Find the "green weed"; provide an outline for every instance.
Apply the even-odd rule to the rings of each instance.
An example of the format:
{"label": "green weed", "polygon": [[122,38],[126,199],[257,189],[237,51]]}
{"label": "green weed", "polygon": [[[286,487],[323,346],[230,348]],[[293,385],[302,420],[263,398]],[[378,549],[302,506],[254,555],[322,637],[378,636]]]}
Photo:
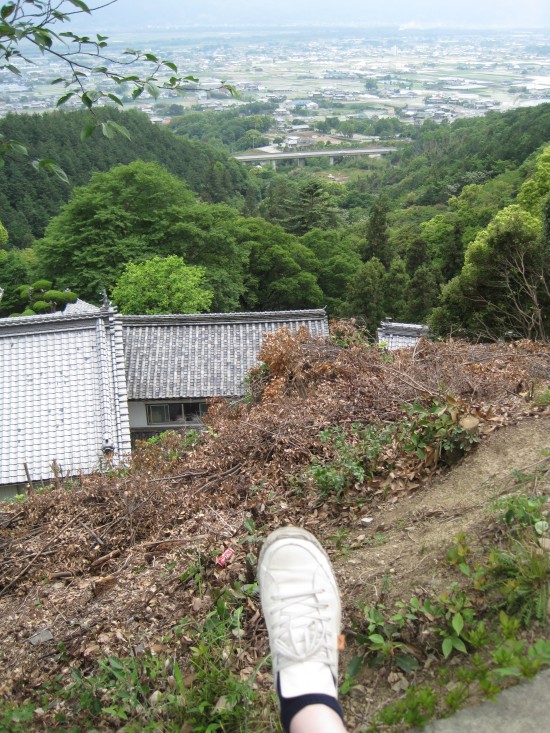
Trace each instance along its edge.
{"label": "green weed", "polygon": [[[547,502],[547,496],[528,496],[520,494],[503,497],[494,502],[492,510],[497,512],[497,519],[504,524],[514,532],[525,527],[533,526],[538,534],[544,534],[548,529],[548,523],[546,520],[546,513],[543,509]],[[530,480],[532,476],[526,476]],[[519,480],[517,476],[515,480]]]}
{"label": "green weed", "polygon": [[401,422],[399,437],[406,452],[414,453],[422,460],[431,460],[436,463],[441,457],[457,454],[461,455],[468,451],[474,443],[478,442],[479,436],[460,427],[458,420],[458,409],[452,402],[441,403],[436,401],[429,407],[425,407],[419,402],[403,406],[409,416],[408,420]]}

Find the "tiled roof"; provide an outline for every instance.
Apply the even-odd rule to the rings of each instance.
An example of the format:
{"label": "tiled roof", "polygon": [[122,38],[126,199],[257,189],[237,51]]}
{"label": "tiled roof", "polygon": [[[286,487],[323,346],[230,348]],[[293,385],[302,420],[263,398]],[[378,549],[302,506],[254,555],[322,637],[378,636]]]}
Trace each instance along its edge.
{"label": "tiled roof", "polygon": [[103,448],[113,447],[115,460],[130,450],[130,443],[121,326],[118,317],[109,309],[82,310],[72,314],[59,313],[36,316],[0,319],[0,485],[27,481],[23,464],[28,465],[32,479],[47,479],[52,476],[51,463],[56,460],[64,472],[90,472],[98,467]]}
{"label": "tiled roof", "polygon": [[66,316],[70,315],[89,314],[93,313],[97,314],[100,312],[100,308],[78,298],[74,303],[68,303],[65,307],[63,313]]}
{"label": "tiled roof", "polygon": [[377,331],[377,339],[379,343],[383,343],[388,350],[393,350],[413,347],[421,337],[427,337],[429,332],[427,326],[421,324],[401,323],[390,321],[383,321]]}
{"label": "tiled roof", "polygon": [[170,399],[241,395],[244,390],[244,379],[249,369],[257,363],[257,357],[264,335],[285,327],[293,332],[305,326],[313,336],[328,337],[328,322],[324,309],[304,311],[157,316],[122,316],[123,323],[128,399]]}

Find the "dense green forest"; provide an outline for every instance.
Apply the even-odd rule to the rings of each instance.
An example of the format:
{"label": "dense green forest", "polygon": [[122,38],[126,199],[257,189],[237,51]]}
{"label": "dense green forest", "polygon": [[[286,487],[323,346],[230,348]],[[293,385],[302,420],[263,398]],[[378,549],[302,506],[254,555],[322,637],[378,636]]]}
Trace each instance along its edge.
{"label": "dense green forest", "polygon": [[225,147],[233,153],[268,144],[269,140],[264,135],[273,125],[271,114],[277,105],[273,103],[261,103],[257,102],[240,106],[236,108],[223,111],[189,111],[184,114],[172,117],[169,128],[177,135],[218,147]]}
{"label": "dense green forest", "polygon": [[54,159],[68,175],[70,185],[47,173],[34,171],[24,159],[7,158],[0,172],[0,218],[9,233],[11,245],[21,248],[30,245],[35,238],[41,237],[50,218],[59,213],[62,204],[69,199],[72,188],[88,182],[94,171],[107,171],[115,165],[140,160],[157,162],[183,181],[204,200],[211,202],[228,202],[238,207],[246,195],[248,184],[247,171],[221,150],[174,136],[163,127],[151,123],[145,114],[134,111],[121,112],[113,108],[105,108],[102,112],[102,120],[112,119],[125,127],[130,136],[130,140],[121,135],[109,139],[98,133],[84,141],[80,140],[81,132],[90,119],[86,112],[66,112],[58,111],[48,114],[21,115],[9,114],[0,121],[0,132],[8,139],[16,139],[27,147],[31,158]]}
{"label": "dense green forest", "polygon": [[[438,125],[430,121],[404,131],[402,123],[385,126],[386,135],[395,135],[399,148],[386,160],[364,159],[339,166],[345,183],[330,182],[320,160],[318,166],[245,169],[226,153],[252,143],[272,127],[268,108],[245,106],[222,113],[191,111],[174,118],[168,129],[154,126],[140,113],[107,111],[130,131],[132,140],[95,138],[79,142],[82,117],[79,112],[4,119],[0,130],[28,144],[32,154],[55,158],[69,175],[72,187],[12,159],[0,173],[0,217],[8,233],[0,242],[0,287],[4,287],[3,316],[28,308],[29,290],[16,287],[45,277],[58,292],[67,289],[95,303],[104,287],[112,296],[129,262],[140,266],[132,273],[145,273],[144,262],[177,256],[182,287],[199,310],[256,310],[326,306],[330,316],[357,316],[372,333],[382,317],[429,323],[436,334],[458,333],[472,337],[547,336],[549,331],[550,203],[550,117],[550,104]],[[200,272],[201,287],[211,298],[194,291],[189,277]]]}

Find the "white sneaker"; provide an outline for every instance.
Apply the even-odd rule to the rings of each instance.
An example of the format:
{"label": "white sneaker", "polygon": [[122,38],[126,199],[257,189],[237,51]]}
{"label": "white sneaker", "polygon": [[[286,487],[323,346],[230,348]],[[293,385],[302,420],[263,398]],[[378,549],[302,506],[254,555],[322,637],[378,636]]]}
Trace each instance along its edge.
{"label": "white sneaker", "polygon": [[341,618],[341,608],[338,587],[328,556],[316,538],[306,530],[290,526],[276,530],[270,534],[263,545],[258,562],[258,580],[263,611],[270,639],[274,679],[279,678],[280,691],[283,697],[293,697],[310,693],[319,693],[337,697],[336,688],[338,673],[338,647]]}

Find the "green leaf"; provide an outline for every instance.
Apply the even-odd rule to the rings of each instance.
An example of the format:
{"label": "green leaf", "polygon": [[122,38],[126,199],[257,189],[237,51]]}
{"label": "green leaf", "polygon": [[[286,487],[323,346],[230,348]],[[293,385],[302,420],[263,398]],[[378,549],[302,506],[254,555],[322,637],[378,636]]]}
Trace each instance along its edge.
{"label": "green leaf", "polygon": [[449,658],[448,657],[452,651],[453,647],[453,643],[451,638],[450,637],[446,637],[443,641],[442,646],[442,651],[445,658]]}
{"label": "green leaf", "polygon": [[181,696],[185,699],[186,690],[184,681],[183,676],[177,661],[174,661],[173,673],[175,678],[178,690]]}
{"label": "green leaf", "polygon": [[107,93],[106,96],[110,99],[116,103],[121,106],[123,106],[123,103],[120,98],[115,95],[111,93]]}
{"label": "green leaf", "polygon": [[452,644],[454,648],[464,653],[468,653],[465,645],[463,641],[457,637],[452,637]]}
{"label": "green leaf", "polygon": [[58,107],[62,105],[71,98],[75,95],[75,92],[69,92],[61,97],[57,100],[56,107]]}
{"label": "green leaf", "polygon": [[93,134],[97,127],[97,125],[94,121],[86,125],[81,131],[80,136],[80,140],[83,142],[89,138]]}
{"label": "green leaf", "polygon": [[77,7],[84,12],[90,14],[91,12],[88,6],[81,0],[68,0],[71,4]]}
{"label": "green leaf", "polygon": [[535,531],[540,535],[544,534],[548,530],[549,526],[548,522],[544,520],[540,520],[535,523],[534,528],[535,526]]}
{"label": "green leaf", "polygon": [[395,658],[395,663],[400,669],[406,673],[409,673],[418,668],[419,664],[417,660],[414,656],[408,655],[397,655]]}
{"label": "green leaf", "polygon": [[141,87],[134,89],[131,96],[132,96],[132,99],[137,99],[143,92],[143,88]]}
{"label": "green leaf", "polygon": [[157,99],[159,95],[159,89],[155,85],[150,82],[146,82],[144,85],[144,89],[155,99]]}
{"label": "green leaf", "polygon": [[109,139],[111,139],[116,136],[116,132],[109,126],[108,122],[100,124],[103,135]]}
{"label": "green leaf", "polygon": [[372,634],[368,637],[371,642],[372,642],[376,644],[384,644],[385,642],[384,637],[379,634]]}
{"label": "green leaf", "polygon": [[163,65],[175,72],[177,72],[177,67],[175,63],[168,61],[164,60],[163,62],[162,60]]}
{"label": "green leaf", "polygon": [[149,53],[145,53],[144,55],[147,60],[158,63],[159,61],[158,57],[156,55]]}
{"label": "green leaf", "polygon": [[239,98],[239,94],[234,86],[226,83],[222,83],[221,88],[226,90],[230,92],[231,96],[236,97],[234,98]]}
{"label": "green leaf", "polygon": [[10,72],[15,74],[19,76],[21,76],[21,71],[15,66],[11,64],[9,64],[4,68],[7,68]]}
{"label": "green leaf", "polygon": [[47,48],[51,48],[53,41],[52,36],[54,35],[49,30],[36,28],[33,32],[32,35],[35,42],[42,52]]}
{"label": "green leaf", "polygon": [[22,155],[26,156],[28,155],[28,151],[26,147],[22,144],[15,141],[10,141],[8,144],[9,148],[12,152],[16,152]]}
{"label": "green leaf", "polygon": [[514,676],[515,677],[521,677],[522,675],[521,671],[520,671],[519,667],[503,667],[501,668],[497,668],[492,671],[492,675],[497,678],[502,678]]}
{"label": "green leaf", "polygon": [[358,674],[361,669],[362,665],[362,659],[359,655],[354,655],[346,667],[346,672],[350,677],[354,677]]}
{"label": "green leaf", "polygon": [[0,14],[3,20],[4,19],[8,17],[12,14],[16,6],[16,4],[12,2],[5,5],[1,7]]}
{"label": "green leaf", "polygon": [[112,656],[108,658],[109,664],[113,669],[119,670],[123,670],[124,666],[121,661],[117,658]]}
{"label": "green leaf", "polygon": [[32,161],[32,166],[38,171],[44,171],[48,173],[56,175],[59,179],[66,183],[69,183],[68,177],[61,167],[53,160],[49,159],[38,159]]}
{"label": "green leaf", "polygon": [[104,126],[109,128],[109,133],[106,133],[104,129],[103,132],[108,138],[112,138],[116,134],[120,134],[125,137],[129,140],[131,140],[130,134],[126,128],[118,123],[111,120],[103,124]]}
{"label": "green leaf", "polygon": [[462,616],[460,613],[456,613],[453,617],[452,622],[452,626],[457,636],[459,636],[464,626],[464,621]]}

